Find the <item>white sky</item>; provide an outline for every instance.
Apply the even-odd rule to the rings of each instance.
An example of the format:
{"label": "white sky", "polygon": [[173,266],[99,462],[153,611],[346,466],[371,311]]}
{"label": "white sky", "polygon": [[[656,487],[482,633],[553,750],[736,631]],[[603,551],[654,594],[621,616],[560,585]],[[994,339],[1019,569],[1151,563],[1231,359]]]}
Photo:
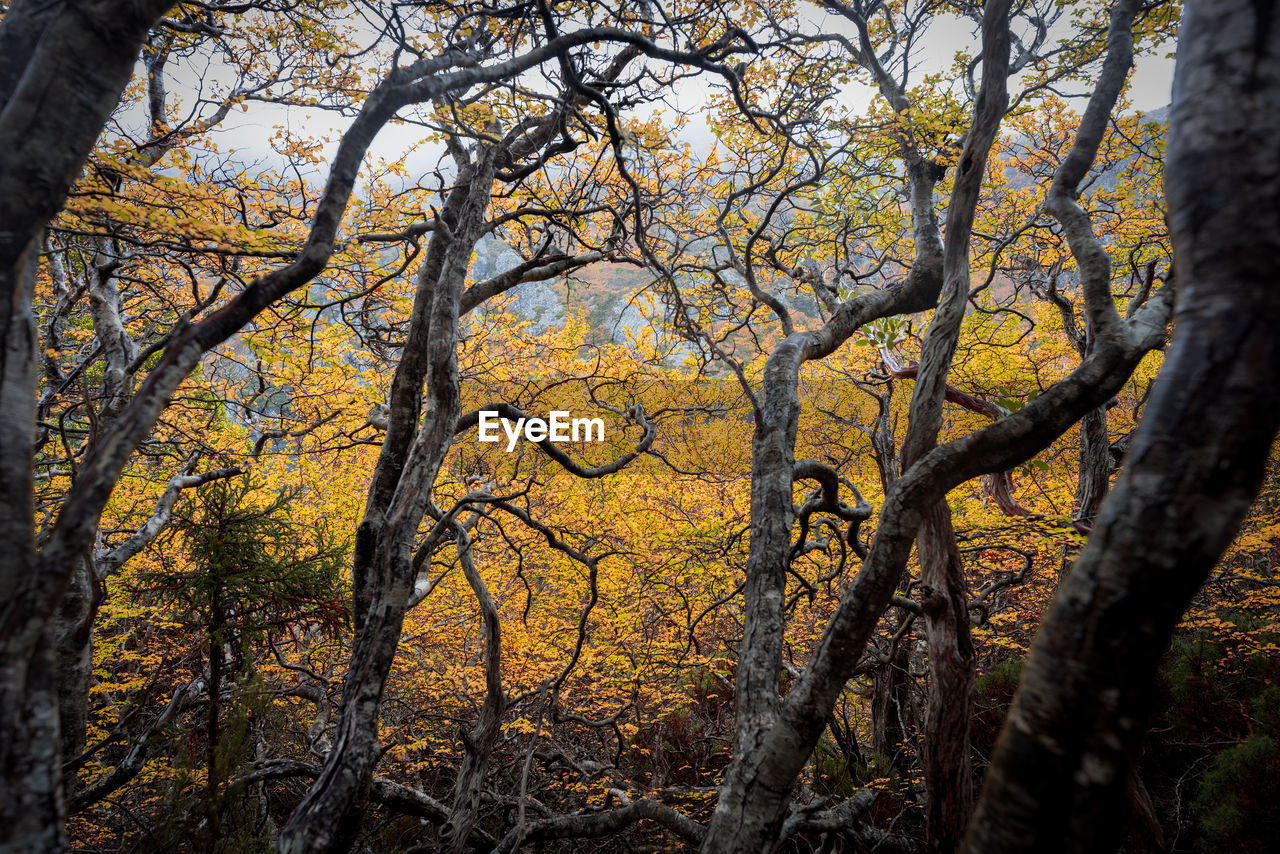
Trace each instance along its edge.
{"label": "white sky", "polygon": [[[235,151],[237,160],[248,166],[255,163],[271,167],[280,161],[268,144],[279,124],[303,136],[327,135],[332,139],[325,154],[332,154],[349,119],[327,111],[285,107],[253,101],[246,112],[233,111],[215,135],[221,152]],[[948,67],[955,54],[961,50],[976,51],[977,41],[973,23],[955,18],[936,19],[915,51],[919,61],[911,79]],[[1134,109],[1144,112],[1157,109],[1169,103],[1174,60],[1162,57],[1139,57],[1132,75],[1130,97]],[[692,114],[682,137],[696,149],[705,151],[712,142],[711,134],[695,114],[708,95],[710,80],[705,77],[686,80],[671,99],[679,108]],[[390,125],[384,128],[368,153],[372,161],[398,158],[422,139],[422,130],[412,125]],[[435,169],[442,149],[438,146],[423,146],[409,159],[411,174],[428,173]],[[863,111],[873,96],[870,87],[854,83],[844,89],[845,103],[853,112]],[[841,18],[816,11],[811,22],[827,31],[848,32],[849,24]],[[181,97],[197,87],[174,80],[170,92]],[[323,181],[323,174],[316,173],[315,178]]]}

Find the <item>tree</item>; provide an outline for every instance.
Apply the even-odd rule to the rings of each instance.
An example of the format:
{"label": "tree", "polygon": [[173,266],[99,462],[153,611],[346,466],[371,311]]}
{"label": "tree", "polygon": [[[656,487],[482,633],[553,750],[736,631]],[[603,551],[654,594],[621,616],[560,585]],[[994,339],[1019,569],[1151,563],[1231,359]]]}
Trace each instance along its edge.
{"label": "tree", "polygon": [[0,135],[7,153],[0,174],[4,200],[0,220],[0,296],[6,306],[0,328],[4,343],[0,374],[0,440],[6,449],[0,500],[0,536],[6,544],[0,587],[5,602],[2,635],[4,671],[0,679],[0,731],[5,732],[0,797],[6,805],[3,822],[11,839],[23,841],[23,851],[63,847],[57,734],[56,663],[51,617],[66,586],[79,546],[56,562],[53,572],[42,571],[37,553],[32,462],[36,398],[37,340],[30,303],[42,230],[61,205],[94,142],[127,83],[145,33],[170,4],[166,2],[91,5],[77,10],[65,5],[16,2],[8,5],[0,32],[0,111]]}
{"label": "tree", "polygon": [[1100,511],[1099,524],[1058,595],[1036,641],[966,844],[971,851],[1096,850],[1115,846],[1124,820],[1118,792],[1131,772],[1150,711],[1150,682],[1181,614],[1238,528],[1257,489],[1278,426],[1273,390],[1280,357],[1268,328],[1278,309],[1271,284],[1280,228],[1273,203],[1280,185],[1280,161],[1265,141],[1274,131],[1280,62],[1265,35],[1276,28],[1275,20],[1252,5],[1190,5],[1182,22],[1165,179],[1179,293],[1174,342],[1119,479]]}
{"label": "tree", "polygon": [[[969,242],[987,158],[1007,108],[1006,78],[1035,55],[1045,35],[1036,28],[1010,64],[1009,7],[989,4],[983,15],[982,74],[972,121],[957,159],[945,142],[939,151],[921,149],[917,129],[901,129],[898,147],[909,186],[915,256],[904,277],[869,293],[845,298],[803,263],[786,263],[775,255],[789,236],[771,237],[759,263],[807,283],[830,316],[816,331],[797,331],[788,308],[758,283],[754,256],[774,215],[831,168],[830,146],[804,140],[804,129],[779,128],[784,158],[792,145],[809,172],[797,175],[783,158],[750,177],[728,205],[765,188],[774,193],[757,228],[744,235],[740,253],[729,244],[724,253],[750,292],[751,307],[766,306],[777,318],[782,336],[765,363],[759,395],[752,391],[754,415],[751,554],[745,575],[746,625],[737,663],[737,722],[734,763],[729,768],[703,850],[767,850],[777,841],[792,784],[811,753],[882,612],[893,596],[919,528],[928,581],[941,601],[928,605],[936,668],[953,659],[961,694],[972,681],[972,659],[963,650],[967,621],[952,530],[944,506],[931,516],[926,509],[968,478],[1008,470],[1046,447],[1079,418],[1111,397],[1143,355],[1162,342],[1172,294],[1167,289],[1134,313],[1128,324],[1118,316],[1110,294],[1110,264],[1074,195],[1092,161],[1130,63],[1129,39],[1136,6],[1117,6],[1107,60],[1070,154],[1055,176],[1046,201],[1068,238],[1080,269],[1094,348],[1080,368],[1019,410],[968,436],[938,444],[948,374],[969,295]],[[800,401],[796,392],[800,366],[828,355],[860,327],[881,318],[938,305],[923,343],[902,460],[903,470],[886,495],[875,538],[816,649],[784,698],[778,696],[784,628],[784,585],[792,553],[793,482],[812,467],[793,458]],[[935,698],[929,779],[935,784],[933,807],[955,810],[931,816],[936,847],[953,847],[968,816],[964,798],[948,799],[967,785],[966,723],[939,721],[947,706]],[[847,45],[854,61],[866,66],[903,124],[913,120],[904,84],[890,76],[872,46],[871,9],[839,6],[859,30],[861,43]],[[674,314],[691,339],[723,354],[716,337],[697,325],[680,296],[675,275],[666,276],[676,298]],[[932,203],[933,188],[955,164],[944,241]],[[723,241],[732,241],[724,214],[719,221]],[[828,506],[837,513],[834,494],[828,493]]]}
{"label": "tree", "polygon": [[[615,151],[621,159],[621,136],[609,103],[574,66],[567,51],[599,40],[632,45],[635,52],[715,68],[736,49],[731,36],[691,50],[663,47],[639,30],[589,26],[562,34],[549,7],[526,6],[488,31],[467,24],[474,10],[460,9],[443,23],[440,51],[429,54],[394,38],[392,69],[369,91],[332,162],[328,182],[311,215],[310,229],[287,265],[257,275],[240,293],[216,309],[203,304],[164,341],[162,354],[132,396],[121,375],[130,348],[116,336],[104,338],[104,350],[115,353],[112,422],[90,449],[38,550],[31,470],[37,352],[31,305],[40,233],[59,207],[123,88],[150,27],[217,31],[201,17],[173,23],[159,19],[170,3],[92,7],[83,15],[59,3],[39,8],[20,2],[7,9],[0,40],[7,48],[1,91],[10,155],[0,183],[6,191],[3,291],[12,311],[4,327],[6,352],[0,389],[6,445],[27,473],[6,482],[4,537],[16,545],[3,572],[5,672],[0,693],[10,716],[0,723],[6,737],[5,787],[13,786],[9,831],[16,844],[55,849],[63,847],[56,717],[56,688],[46,680],[54,665],[53,615],[93,539],[103,510],[132,454],[145,441],[174,393],[207,354],[267,308],[314,279],[329,263],[365,152],[380,129],[410,104],[452,100],[468,88],[506,81],[545,62],[559,60],[572,92],[605,108]],[[535,170],[564,147],[577,147],[563,122],[564,107],[526,127],[518,122],[499,145],[481,145],[474,161],[458,147],[453,151],[459,172],[441,220],[451,228],[465,226],[459,241],[433,240],[420,290],[422,299],[394,387],[383,474],[375,478],[370,508],[377,518],[390,508],[400,464],[412,461],[426,479],[412,488],[391,542],[370,557],[357,542],[355,623],[363,630],[367,611],[389,579],[391,555],[408,546],[427,507],[429,491],[458,411],[452,338],[465,274],[494,179],[517,142],[532,157]],[[165,153],[169,129],[163,118],[163,88],[155,85],[169,47],[153,40],[147,51],[153,99],[151,128],[160,135],[143,148],[149,156]],[[429,369],[434,370],[435,442],[409,459],[420,386]],[[354,787],[339,794],[338,816],[368,782],[368,750],[359,757]],[[374,680],[360,727],[373,733],[380,680]],[[393,652],[400,619],[392,615],[380,645],[384,661]],[[383,37],[401,33],[400,13],[384,22]],[[520,281],[516,276],[503,279],[485,298]],[[367,559],[384,562],[367,583]],[[403,49],[418,58],[406,65],[396,65]],[[425,7],[420,18],[434,24],[437,10]],[[58,101],[75,104],[75,109],[51,109]],[[254,6],[233,6],[231,14],[251,11]],[[354,684],[346,702],[356,704]]]}
{"label": "tree", "polygon": [[163,571],[143,579],[159,598],[169,601],[179,620],[195,630],[205,651],[199,666],[204,676],[206,758],[204,808],[211,847],[223,845],[221,815],[228,806],[227,781],[238,762],[234,745],[225,744],[224,694],[232,695],[240,680],[253,681],[254,645],[272,646],[294,624],[306,621],[325,633],[334,633],[347,617],[345,606],[334,594],[340,589],[339,574],[347,550],[322,527],[307,532],[289,520],[289,506],[296,496],[283,492],[267,503],[254,506],[254,485],[242,478],[238,481],[213,481],[197,488],[190,506],[181,512],[172,530],[183,538],[189,567],[176,565],[167,554]]}
{"label": "tree", "polygon": [[[1276,425],[1249,409],[1273,380],[1260,247],[1275,243],[1266,103],[1277,89],[1269,44],[1238,36],[1257,12],[1243,7],[1185,34],[1168,154],[1158,122],[1126,113],[1125,82],[1135,54],[1161,44],[1175,9],[1120,0],[1107,9],[991,1],[983,7],[910,2],[821,4],[831,27],[791,4],[176,4],[107,23],[107,9],[10,3],[0,24],[4,60],[27,112],[0,106],[0,130],[22,146],[28,117],[52,155],[6,160],[12,208],[47,197],[9,252],[19,327],[6,326],[3,386],[8,502],[0,726],[6,850],[65,849],[64,811],[76,846],[274,843],[282,850],[516,849],[620,835],[619,844],[763,851],[797,847],[956,850],[1114,847],[1135,803],[1134,850],[1156,846],[1184,771],[1164,734],[1140,775],[1136,759],[1158,657],[1252,498]],[[1237,667],[1240,685],[1272,675],[1274,529],[1263,506],[1196,606],[1159,685],[1176,695]],[[351,123],[334,151],[285,128],[270,142],[280,161],[252,168],[217,147],[220,122],[254,104],[329,110]],[[1266,767],[1272,700],[1225,686],[1200,698],[1240,750],[1217,753],[1191,725],[1205,786]],[[604,415],[607,440],[577,449],[531,438],[507,448],[472,441],[484,409],[515,418],[585,407]],[[351,635],[330,618],[342,590],[327,546],[320,576],[294,577],[286,553],[260,544],[320,527],[350,533]],[[69,90],[68,67],[37,57],[71,39],[116,78],[94,77],[100,110],[55,116],[30,83]],[[717,139],[708,153],[678,142],[680,80],[701,72],[712,82],[702,114]],[[951,17],[974,23],[981,42],[940,69],[918,67],[927,28]],[[386,124],[412,127],[436,148],[374,162],[366,153]],[[985,757],[1020,672],[1024,683],[989,769]],[[1164,381],[1153,383],[1177,289],[1179,312]],[[1059,578],[1063,584],[1025,668],[1021,657]],[[877,93],[862,114],[843,105],[851,81]],[[1100,511],[1115,460],[1128,448],[1131,460]],[[1192,105],[1228,88],[1212,115],[1192,118]],[[1077,118],[1059,91],[1090,96]],[[1249,187],[1239,208],[1217,181]],[[100,45],[81,26],[130,38]]]}

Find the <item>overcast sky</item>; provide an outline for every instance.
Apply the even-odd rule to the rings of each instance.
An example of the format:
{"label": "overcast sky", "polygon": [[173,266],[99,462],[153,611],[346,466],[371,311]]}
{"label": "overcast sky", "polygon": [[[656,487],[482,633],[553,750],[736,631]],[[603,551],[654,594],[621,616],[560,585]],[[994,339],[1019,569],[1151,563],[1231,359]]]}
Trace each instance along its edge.
{"label": "overcast sky", "polygon": [[[342,132],[351,120],[329,112],[285,107],[254,102],[246,112],[234,111],[215,135],[222,154],[235,150],[237,160],[252,170],[253,166],[273,168],[279,160],[268,143],[279,124],[302,136],[327,135],[332,139],[326,152],[331,155]],[[916,53],[918,61],[912,79],[917,81],[925,74],[947,68],[958,51],[977,51],[977,38],[974,23],[956,18],[941,18],[932,23]],[[1169,104],[1174,60],[1163,57],[1140,57],[1132,74],[1131,101],[1135,110],[1147,112]],[[681,137],[699,151],[708,150],[714,139],[696,114],[709,92],[710,77],[686,79],[671,99],[677,108],[692,114]],[[422,129],[403,125],[385,127],[369,151],[372,158],[396,159],[422,140]],[[442,148],[438,146],[422,146],[409,159],[412,175],[435,170]],[[869,86],[853,83],[843,93],[847,108],[859,113],[869,104],[874,94]],[[848,23],[836,16],[816,11],[812,22],[825,31],[847,31]],[[175,80],[170,90],[181,97],[185,81],[190,92],[199,87],[195,80]],[[323,173],[313,177],[323,181]],[[1076,108],[1083,109],[1083,99]]]}

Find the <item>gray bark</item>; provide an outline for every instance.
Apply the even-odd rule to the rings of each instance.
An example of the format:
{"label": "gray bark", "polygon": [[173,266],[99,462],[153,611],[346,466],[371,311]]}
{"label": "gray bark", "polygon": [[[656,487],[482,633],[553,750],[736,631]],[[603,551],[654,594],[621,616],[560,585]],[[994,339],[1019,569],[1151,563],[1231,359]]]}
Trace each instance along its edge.
{"label": "gray bark", "polygon": [[871,744],[873,753],[886,759],[891,768],[903,769],[909,765],[907,739],[913,728],[915,717],[911,697],[912,680],[909,671],[911,633],[902,638],[894,640],[886,661],[878,665],[873,673],[872,706],[872,733]]}
{"label": "gray bark", "polygon": [[953,852],[960,843],[973,806],[973,785],[970,738],[975,672],[975,655],[971,636],[963,565],[949,511],[945,501],[936,503],[918,532],[917,548],[921,569],[921,597],[929,655],[929,690],[922,753],[926,795],[926,845],[933,852]]}
{"label": "gray bark", "polygon": [[1179,293],[1174,341],[1121,474],[1103,507],[1088,544],[1060,589],[1033,646],[1015,702],[1000,738],[966,845],[974,853],[1111,851],[1120,843],[1125,819],[1124,795],[1148,717],[1153,674],[1181,615],[1237,529],[1257,489],[1280,418],[1280,336],[1280,294],[1274,285],[1280,276],[1280,83],[1280,10],[1274,0],[1187,3],[1180,33],[1165,179]]}
{"label": "gray bark", "polygon": [[[845,302],[818,334],[793,333],[774,349],[767,361],[753,440],[751,541],[745,583],[746,627],[737,669],[737,720],[734,754],[702,849],[707,852],[768,851],[774,847],[792,783],[821,733],[835,700],[803,710],[813,717],[799,744],[787,733],[787,747],[780,749],[771,742],[786,730],[786,713],[780,714],[777,686],[781,662],[783,586],[794,514],[790,503],[798,406],[797,375],[803,361],[828,355],[862,324],[878,317],[927,308],[944,288],[950,300],[937,310],[912,406],[914,436],[909,432],[903,454],[918,456],[936,441],[950,357],[967,293],[968,229],[960,224],[944,249],[939,239],[931,191],[938,174],[932,164],[915,162],[908,167],[917,258],[909,276],[898,286]],[[971,221],[987,153],[1004,111],[1004,89],[1007,64],[1007,5],[997,1],[986,15],[984,92],[978,103],[974,126],[963,154],[949,212],[949,225]],[[896,572],[871,622],[879,616],[897,584]],[[998,79],[998,94],[985,83]]]}
{"label": "gray bark", "polygon": [[1113,466],[1107,426],[1107,412],[1105,407],[1100,407],[1086,414],[1080,424],[1079,465],[1073,511],[1077,522],[1087,528],[1091,528],[1096,518],[1098,510],[1109,486]]}
{"label": "gray bark", "polygon": [[[28,15],[34,3],[16,3],[0,28],[0,44],[21,43],[26,65],[13,74],[14,53],[0,70],[0,143],[7,154],[0,162],[0,305],[4,348],[0,373],[0,530],[0,656],[5,662],[0,692],[0,832],[20,847],[22,838],[61,840],[60,799],[43,793],[58,792],[58,746],[42,745],[30,721],[58,715],[56,700],[47,704],[38,684],[49,675],[28,673],[29,668],[46,667],[57,609],[94,542],[100,515],[132,453],[149,433],[174,392],[208,350],[226,340],[265,307],[314,278],[326,265],[364,154],[376,133],[402,105],[476,83],[504,78],[554,56],[563,45],[546,46],[505,63],[444,73],[450,62],[429,60],[395,71],[372,92],[339,147],[307,239],[294,262],[254,281],[235,299],[204,319],[179,329],[143,385],[91,449],[41,551],[36,555],[31,467],[35,416],[36,335],[31,313],[31,291],[39,232],[58,208],[129,78],[145,32],[170,3],[138,0],[124,3],[51,4],[44,13]],[[589,41],[596,30],[566,38],[565,43]],[[66,621],[69,626],[83,609],[76,608]],[[56,723],[47,728],[57,738]]]}
{"label": "gray bark", "polygon": [[524,828],[516,828],[507,834],[493,850],[494,854],[508,854],[517,850],[522,842],[542,842],[548,840],[571,838],[598,838],[618,832],[641,820],[650,820],[665,826],[689,846],[696,846],[703,836],[705,830],[698,823],[667,805],[654,800],[640,799],[633,801],[626,801],[619,808],[605,812],[553,817],[533,822]]}
{"label": "gray bark", "polygon": [[484,778],[492,752],[501,730],[501,719],[506,703],[501,677],[501,630],[497,607],[472,558],[470,540],[462,526],[455,524],[458,554],[467,580],[477,598],[480,608],[485,638],[484,651],[486,692],[476,725],[470,736],[465,739],[466,756],[455,784],[451,815],[444,833],[445,851],[458,854],[465,849],[477,819]]}
{"label": "gray bark", "polygon": [[[1085,283],[1086,315],[1095,333],[1095,347],[1079,368],[1023,408],[967,436],[929,450],[927,437],[919,440],[921,457],[901,476],[887,495],[871,550],[837,608],[819,644],[766,731],[754,736],[755,750],[736,752],[703,848],[708,851],[769,850],[791,786],[814,747],[881,614],[894,595],[918,529],[930,507],[954,487],[975,476],[1007,470],[1039,453],[1087,412],[1103,404],[1118,391],[1143,354],[1163,341],[1172,298],[1170,288],[1162,289],[1127,321],[1118,316],[1109,291],[1109,263],[1104,254],[1090,257],[1090,275]],[[1087,170],[1110,109],[1090,104],[1071,162]],[[810,358],[820,358],[844,322],[860,322],[867,307],[861,298],[844,303],[824,330],[801,353]],[[1068,231],[1083,255],[1089,248],[1089,221],[1074,219]],[[926,386],[935,400],[945,392],[945,371],[927,381],[923,364],[917,397]],[[992,27],[1003,26],[1003,11],[986,18]],[[947,352],[945,339],[925,352]],[[1103,99],[1115,95],[1104,86]],[[786,342],[770,359],[785,351]]]}
{"label": "gray bark", "polygon": [[[59,207],[128,80],[144,35],[169,3],[157,2],[34,3],[13,2],[0,26],[0,166],[0,410],[0,592],[0,788],[0,847],[14,851],[47,851],[64,849],[57,700],[56,636],[46,618],[56,598],[39,610],[31,600],[41,581],[35,541],[32,469],[38,343],[31,305],[40,234]],[[68,555],[61,574],[65,580],[81,555]]]}
{"label": "gray bark", "polygon": [[71,581],[60,603],[56,620],[58,701],[62,757],[66,759],[78,756],[84,750],[88,719],[89,693],[92,670],[92,623],[100,596],[100,580],[94,576],[94,568],[89,560],[82,558],[74,569]]}
{"label": "gray bark", "polygon": [[[926,638],[929,646],[930,686],[922,754],[926,785],[926,843],[931,851],[947,854],[953,850],[971,810],[972,794],[969,741],[974,659],[969,629],[963,567],[945,499],[940,499],[924,514],[916,545],[920,562]],[[936,446],[948,390],[949,371],[956,350],[970,287],[969,243],[987,157],[1008,104],[1007,83],[1009,58],[1008,3],[990,2],[983,10],[983,82],[975,107],[974,119],[959,164],[948,211],[943,267],[944,289],[923,341],[920,366],[909,411],[909,423],[902,454],[904,470]]]}
{"label": "gray bark", "polygon": [[[752,445],[752,526],[744,592],[747,617],[736,670],[736,721],[734,753],[703,848],[707,852],[748,850],[775,836],[795,773],[772,783],[767,804],[753,804],[752,791],[759,778],[754,765],[766,756],[764,740],[776,726],[781,662],[785,567],[791,551],[791,531],[795,518],[792,496],[795,444],[800,405],[797,389],[800,366],[807,360],[828,355],[866,321],[928,306],[941,287],[935,256],[929,254],[917,261],[909,276],[894,287],[845,303],[818,333],[795,332],[774,348],[767,360],[760,403],[756,411]],[[913,179],[932,190],[933,180],[920,174]]]}
{"label": "gray bark", "polygon": [[[703,51],[678,52],[662,48],[647,36],[607,27],[586,28],[548,40],[529,51],[489,65],[453,52],[392,70],[370,94],[340,144],[307,237],[292,263],[253,280],[237,297],[197,322],[179,325],[140,389],[121,410],[124,396],[110,395],[112,421],[90,449],[38,555],[35,541],[32,476],[37,339],[30,309],[39,233],[58,210],[132,73],[144,37],[171,0],[90,0],[78,3],[14,0],[0,25],[0,200],[0,332],[0,448],[0,633],[0,843],[49,849],[62,847],[56,698],[45,689],[56,671],[53,627],[61,601],[88,559],[103,509],[130,458],[154,426],[176,389],[208,350],[227,340],[265,308],[313,279],[326,266],[365,151],[380,128],[405,104],[430,101],[453,91],[508,79],[581,45],[604,40],[625,42],[654,57],[724,70]],[[412,485],[412,495],[397,500],[406,513],[378,520],[403,540],[403,529],[415,525],[413,507],[426,498]],[[394,579],[401,559],[388,549],[375,570]],[[408,462],[422,467],[407,479],[411,484],[431,468],[430,453],[417,453]],[[110,320],[111,293],[95,294],[95,316]],[[395,614],[376,614],[373,619],[398,634]],[[77,606],[66,615],[65,626],[79,625],[84,608]],[[452,417],[436,412],[433,433]],[[84,651],[67,650],[68,662]],[[109,335],[103,349],[120,343]],[[719,57],[739,49],[724,46]]]}
{"label": "gray bark", "polygon": [[496,145],[483,148],[476,164],[466,167],[440,216],[445,228],[437,229],[421,275],[404,353],[393,377],[388,429],[358,534],[354,571],[357,633],[344,690],[336,738],[319,778],[284,826],[276,849],[282,852],[348,851],[367,802],[374,769],[382,753],[377,734],[381,699],[400,638],[402,624],[415,578],[412,549],[422,520],[430,504],[431,489],[454,434],[460,399],[456,349],[459,305],[474,246],[483,228],[496,168]]}
{"label": "gray bark", "polygon": [[[424,793],[384,779],[374,779],[370,787],[371,800],[395,812],[421,818],[438,825],[447,821],[450,813],[448,807]],[[321,766],[299,761],[279,759],[262,762],[233,778],[231,785],[238,788],[262,781],[300,777],[315,779],[323,772]],[[498,844],[498,840],[481,830],[475,829],[471,834],[469,844],[475,851],[491,851]]]}

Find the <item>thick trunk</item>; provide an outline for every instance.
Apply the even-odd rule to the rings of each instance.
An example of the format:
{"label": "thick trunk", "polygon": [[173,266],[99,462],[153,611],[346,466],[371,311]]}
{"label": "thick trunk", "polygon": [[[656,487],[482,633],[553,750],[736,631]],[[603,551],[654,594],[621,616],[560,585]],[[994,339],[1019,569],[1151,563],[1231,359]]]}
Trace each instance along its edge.
{"label": "thick trunk", "polygon": [[52,851],[64,848],[58,726],[57,643],[49,618],[56,596],[41,602],[41,580],[36,557],[32,477],[37,339],[31,308],[39,234],[60,206],[128,80],[146,29],[170,3],[146,2],[77,4],[12,3],[0,27],[0,220],[0,508],[0,730],[0,847],[8,851]]}
{"label": "thick trunk", "polygon": [[30,303],[35,271],[35,239],[23,251],[0,259],[0,473],[0,609],[0,850],[20,853],[64,850],[57,693],[56,639],[50,626],[36,615],[15,607],[17,595],[36,569],[32,456],[34,425],[37,336]]}
{"label": "thick trunk", "polygon": [[64,803],[61,784],[57,697],[55,640],[48,629],[35,628],[37,634],[29,654],[21,658],[4,658],[0,666],[0,724],[5,737],[0,742],[0,850],[8,854],[40,854],[67,849],[62,822]]}
{"label": "thick trunk", "polygon": [[751,537],[744,592],[746,607],[744,637],[740,647],[736,678],[735,762],[729,768],[704,851],[736,851],[738,834],[747,833],[754,839],[772,839],[781,820],[780,813],[751,809],[743,796],[748,786],[738,775],[751,772],[749,764],[740,760],[758,751],[761,737],[773,724],[777,708],[782,646],[785,569],[790,552],[794,509],[792,493],[796,431],[799,417],[798,376],[792,369],[800,363],[793,351],[799,346],[794,335],[777,347],[766,365],[764,401],[756,413],[752,447]]}
{"label": "thick trunk", "polygon": [[973,701],[975,659],[967,611],[967,601],[962,562],[946,501],[934,504],[921,527],[916,541],[921,568],[921,593],[929,655],[929,693],[922,752],[926,791],[926,839],[929,851],[950,854],[960,842],[972,810],[973,786],[970,753],[970,730]]}
{"label": "thick trunk", "polygon": [[171,3],[166,0],[136,0],[132,2],[18,3],[0,25],[0,45],[7,55],[0,62],[0,148],[6,153],[0,164],[0,235],[21,245],[35,237],[58,210],[129,79],[148,28]]}
{"label": "thick trunk", "polygon": [[1089,542],[1057,595],[1033,646],[1013,708],[998,743],[966,844],[975,853],[1114,850],[1125,826],[1124,793],[1145,728],[1154,672],[1183,611],[1232,537],[1258,488],[1280,417],[1280,291],[1280,149],[1280,11],[1275,0],[1187,3],[1181,28],[1165,179],[1179,293],[1175,339],[1119,480],[1102,508]]}
{"label": "thick trunk", "polygon": [[[745,598],[748,604],[742,646],[736,673],[738,715],[736,733],[739,749],[751,750],[755,735],[771,720],[777,705],[781,658],[785,566],[791,549],[791,533],[794,517],[792,493],[795,439],[799,413],[799,401],[795,383],[790,376],[772,376],[766,371],[765,403],[756,420],[752,444],[753,458],[751,508],[752,517],[751,546],[746,572]],[[775,366],[777,373],[786,374],[786,367]]]}
{"label": "thick trunk", "polygon": [[[37,254],[35,241],[11,251],[0,240],[0,544],[0,617],[0,641],[8,643],[30,615],[14,607],[14,601],[34,570],[36,553],[34,525],[34,483],[32,460],[34,445],[38,338],[31,304]],[[27,643],[34,643],[34,636],[28,636]]]}
{"label": "thick trunk", "polygon": [[[351,655],[334,743],[318,780],[287,822],[277,846],[280,852],[347,851],[360,825],[374,769],[383,752],[377,735],[382,695],[399,644],[405,612],[414,579],[411,550],[425,507],[425,501],[449,443],[458,406],[456,364],[440,368],[453,386],[453,394],[431,400],[425,427],[406,468],[405,503],[394,502],[386,519],[379,525],[364,565],[354,569],[370,588]],[[454,338],[447,332],[440,333],[452,347]]]}

